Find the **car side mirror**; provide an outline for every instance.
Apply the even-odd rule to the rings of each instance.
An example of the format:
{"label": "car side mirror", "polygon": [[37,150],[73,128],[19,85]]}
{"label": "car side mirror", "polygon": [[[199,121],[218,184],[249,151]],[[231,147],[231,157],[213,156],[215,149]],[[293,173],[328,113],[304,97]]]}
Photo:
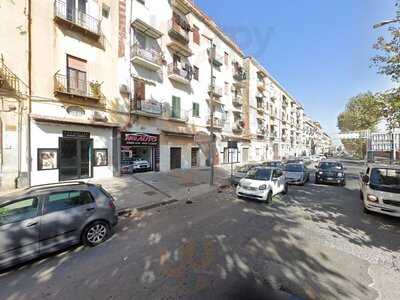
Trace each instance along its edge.
{"label": "car side mirror", "polygon": [[370,180],[369,176],[368,175],[364,175],[362,178],[362,181],[366,184],[368,184]]}

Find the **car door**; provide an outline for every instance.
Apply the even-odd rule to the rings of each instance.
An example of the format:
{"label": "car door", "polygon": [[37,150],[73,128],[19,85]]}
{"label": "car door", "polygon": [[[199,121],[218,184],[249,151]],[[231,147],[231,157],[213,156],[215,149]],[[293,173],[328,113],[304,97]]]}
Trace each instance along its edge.
{"label": "car door", "polygon": [[278,192],[276,193],[280,193],[284,191],[286,182],[286,178],[284,174],[281,170],[277,170],[278,181],[277,180]]}
{"label": "car door", "polygon": [[47,196],[44,206],[41,224],[40,239],[40,253],[52,251],[77,243],[80,239],[81,229],[89,217],[95,212],[96,206],[95,202],[89,191],[83,190],[79,191],[67,191],[52,193]]}
{"label": "car door", "polygon": [[15,264],[16,262],[32,258],[38,255],[39,245],[38,247],[40,224],[40,200],[36,197],[29,197],[17,200],[0,206],[0,266],[7,266]]}
{"label": "car door", "polygon": [[273,194],[274,195],[278,194],[280,191],[279,192],[280,184],[280,176],[282,172],[281,170],[275,169],[272,174],[272,180],[271,182]]}

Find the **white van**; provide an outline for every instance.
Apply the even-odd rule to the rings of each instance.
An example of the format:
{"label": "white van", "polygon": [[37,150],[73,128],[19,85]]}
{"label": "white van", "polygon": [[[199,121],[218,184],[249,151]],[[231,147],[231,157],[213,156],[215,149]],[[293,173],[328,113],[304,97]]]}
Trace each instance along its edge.
{"label": "white van", "polygon": [[389,165],[371,164],[367,166],[365,173],[360,173],[360,188],[361,186],[360,196],[364,203],[364,213],[374,212],[399,217],[400,217],[400,166],[396,165]]}

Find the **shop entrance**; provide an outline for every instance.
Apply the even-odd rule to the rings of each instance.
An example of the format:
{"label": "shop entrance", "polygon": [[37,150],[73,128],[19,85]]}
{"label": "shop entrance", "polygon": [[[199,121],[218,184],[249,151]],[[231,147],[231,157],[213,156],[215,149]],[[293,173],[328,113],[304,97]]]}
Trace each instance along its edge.
{"label": "shop entrance", "polygon": [[176,169],[180,169],[181,167],[181,148],[170,148],[170,168],[171,170]]}
{"label": "shop entrance", "polygon": [[86,133],[84,137],[64,137],[59,139],[60,158],[59,179],[61,181],[73,180],[78,179],[83,179],[92,177],[92,162],[93,140],[89,138],[88,139]]}
{"label": "shop entrance", "polygon": [[199,167],[199,148],[192,148],[191,153],[191,166],[192,168],[196,168]]}

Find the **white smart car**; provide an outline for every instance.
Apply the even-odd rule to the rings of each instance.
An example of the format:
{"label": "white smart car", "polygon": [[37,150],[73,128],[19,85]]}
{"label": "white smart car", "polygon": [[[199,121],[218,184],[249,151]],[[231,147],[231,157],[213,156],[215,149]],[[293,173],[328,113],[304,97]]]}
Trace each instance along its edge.
{"label": "white smart car", "polygon": [[281,193],[286,194],[288,191],[288,185],[285,177],[283,171],[277,168],[257,167],[250,170],[243,179],[241,179],[238,185],[236,190],[236,194],[238,197],[242,197],[254,199],[268,202],[268,203],[272,201],[272,197],[277,194]]}

